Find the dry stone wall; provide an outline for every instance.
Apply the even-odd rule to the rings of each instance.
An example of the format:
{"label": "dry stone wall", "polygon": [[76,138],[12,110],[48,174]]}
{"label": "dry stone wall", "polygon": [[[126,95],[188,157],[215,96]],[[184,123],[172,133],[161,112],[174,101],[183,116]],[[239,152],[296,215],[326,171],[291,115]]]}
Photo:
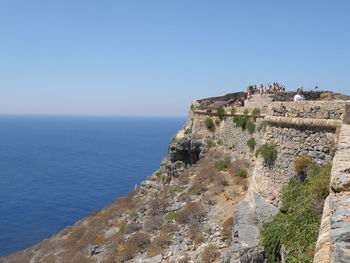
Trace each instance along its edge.
{"label": "dry stone wall", "polygon": [[302,101],[297,103],[293,102],[276,102],[271,104],[270,109],[270,116],[278,116],[298,118],[305,118],[328,119],[332,119],[341,120],[343,117],[346,111],[347,104],[343,102],[329,101]]}
{"label": "dry stone wall", "polygon": [[[233,116],[228,116],[225,120],[219,121],[219,118],[213,114],[194,114],[191,127],[193,137],[203,138],[204,136],[208,141],[213,140],[220,140],[222,144],[226,146],[236,153],[245,156],[252,156],[252,152],[247,145],[248,140],[253,137],[257,144],[256,148],[261,144],[264,132],[265,131],[258,131],[257,128],[263,120],[262,118],[257,118],[255,122],[255,126],[256,128],[254,134],[244,129],[243,131],[241,127],[237,127],[233,120]],[[205,120],[209,117],[213,120],[215,124],[215,128],[208,130],[205,125]]]}
{"label": "dry stone wall", "polygon": [[278,207],[280,200],[279,196],[283,187],[288,183],[290,179],[295,177],[294,164],[297,157],[305,154],[310,156],[317,164],[323,164],[331,161],[334,154],[334,149],[336,129],[328,128],[323,129],[321,128],[297,127],[280,126],[276,124],[271,124],[266,131],[264,143],[268,143],[275,144],[278,152],[277,158],[273,166],[271,167],[266,166],[261,163],[254,176],[256,181],[254,185],[258,186],[253,191],[262,195],[269,202]]}
{"label": "dry stone wall", "polygon": [[343,124],[340,131],[338,149],[334,158],[331,174],[331,192],[324,205],[324,212],[322,220],[315,254],[314,263],[343,263],[350,262],[350,125]]}

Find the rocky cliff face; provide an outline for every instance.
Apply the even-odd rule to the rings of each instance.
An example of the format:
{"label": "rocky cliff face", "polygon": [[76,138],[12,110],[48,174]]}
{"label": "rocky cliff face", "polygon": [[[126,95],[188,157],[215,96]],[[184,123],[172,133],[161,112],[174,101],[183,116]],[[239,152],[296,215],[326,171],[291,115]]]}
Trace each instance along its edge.
{"label": "rocky cliff face", "polygon": [[[102,263],[125,262],[253,262],[258,263],[266,262],[266,256],[260,242],[260,227],[262,223],[267,222],[280,211],[281,191],[291,178],[295,178],[294,162],[297,157],[304,154],[309,155],[316,163],[320,164],[339,159],[340,165],[333,166],[332,189],[334,193],[327,200],[316,255],[315,262],[347,262],[348,234],[348,219],[347,203],[349,187],[346,151],[349,147],[345,124],[349,118],[350,106],[346,101],[331,102],[316,101],[310,102],[271,102],[281,97],[285,100],[291,96],[282,94],[264,97],[257,96],[247,103],[245,108],[240,108],[231,113],[232,101],[243,94],[236,93],[192,102],[188,120],[183,128],[171,139],[167,155],[163,160],[158,171],[144,181],[127,196],[117,199],[113,204],[65,229],[56,235],[32,247],[0,260],[0,263],[52,263],[68,263],[97,262]],[[272,165],[267,165],[262,159],[255,156],[253,150],[266,143],[276,145],[278,156]],[[250,115],[254,108],[260,108],[259,114]],[[321,93],[311,95],[317,98],[325,98]],[[248,140],[254,141],[254,148],[247,145]],[[224,113],[217,113],[218,108],[223,109]],[[249,109],[248,115],[243,109]],[[208,126],[208,118],[212,122]],[[249,119],[250,127],[246,126]]]}

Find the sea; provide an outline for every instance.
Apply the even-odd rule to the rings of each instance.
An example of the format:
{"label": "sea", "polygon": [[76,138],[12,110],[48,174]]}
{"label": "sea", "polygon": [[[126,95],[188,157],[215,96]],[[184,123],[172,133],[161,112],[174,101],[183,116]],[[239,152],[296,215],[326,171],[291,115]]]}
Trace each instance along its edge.
{"label": "sea", "polygon": [[161,161],[167,151],[167,146],[171,137],[185,124],[185,117],[101,117],[73,116],[8,116],[2,115],[0,121],[0,257],[22,250],[37,243],[109,204],[119,197],[128,194],[137,185],[158,169]]}

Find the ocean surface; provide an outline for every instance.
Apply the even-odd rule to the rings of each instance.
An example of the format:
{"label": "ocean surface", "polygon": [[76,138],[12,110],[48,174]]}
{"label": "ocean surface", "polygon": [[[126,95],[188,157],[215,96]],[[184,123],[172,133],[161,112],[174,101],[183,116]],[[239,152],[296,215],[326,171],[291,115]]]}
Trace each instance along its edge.
{"label": "ocean surface", "polygon": [[156,170],[167,151],[167,145],[172,136],[177,132],[185,122],[185,118],[85,117],[28,116],[0,116],[0,257],[22,250],[47,238],[61,230],[65,227],[113,202],[117,198],[127,194],[139,183]]}

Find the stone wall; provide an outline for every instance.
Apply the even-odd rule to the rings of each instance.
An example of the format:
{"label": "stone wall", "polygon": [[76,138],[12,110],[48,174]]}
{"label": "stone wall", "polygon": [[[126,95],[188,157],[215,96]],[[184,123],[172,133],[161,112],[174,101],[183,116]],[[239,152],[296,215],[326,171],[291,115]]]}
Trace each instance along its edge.
{"label": "stone wall", "polygon": [[310,156],[317,164],[323,164],[331,161],[334,154],[334,147],[336,140],[336,128],[317,128],[286,126],[282,126],[275,124],[271,124],[267,129],[265,136],[264,143],[271,143],[276,145],[278,155],[274,164],[271,168],[261,164],[256,163],[255,185],[257,186],[253,191],[258,193],[264,197],[268,202],[278,207],[280,199],[279,196],[284,185],[288,183],[290,179],[295,177],[294,164],[297,157],[305,154]]}
{"label": "stone wall", "polygon": [[[257,127],[260,125],[263,120],[262,118],[257,118],[255,122],[256,131],[252,134],[246,130],[242,130],[242,128],[236,126],[233,122],[233,117],[229,116],[224,120],[219,122],[219,118],[213,114],[194,114],[192,123],[191,128],[193,138],[206,138],[207,141],[214,140],[220,140],[222,144],[226,146],[236,153],[244,156],[248,156],[252,157],[252,153],[247,145],[247,141],[252,137],[256,140],[257,146],[261,145],[262,140],[264,131],[257,131]],[[209,117],[212,118],[213,121],[217,123],[214,129],[208,130],[205,125],[205,119]]]}
{"label": "stone wall", "polygon": [[[247,195],[245,199],[236,207],[234,214],[233,239],[231,255],[231,263],[246,263],[250,262],[263,263],[263,250],[259,245],[259,225],[268,221],[270,217],[279,212],[280,196],[283,188],[291,178],[295,177],[294,164],[297,157],[303,154],[307,154],[317,163],[321,164],[332,161],[338,140],[339,132],[342,123],[346,118],[347,103],[321,102],[308,102],[296,103],[292,102],[274,103],[270,104],[269,115],[264,118],[269,124],[263,139],[262,143],[272,143],[276,145],[278,156],[274,164],[270,167],[266,166],[261,157],[256,160]],[[322,223],[322,236],[332,240],[341,240],[334,249],[336,257],[333,262],[350,262],[346,256],[340,256],[346,254],[346,248],[350,248],[349,244],[344,244],[344,240],[350,236],[350,226],[337,232],[336,227],[340,224],[339,220],[343,220],[342,225],[348,218],[350,222],[350,212],[341,207],[332,222],[336,222],[334,233],[339,233],[337,237],[332,239],[332,235],[327,235],[327,223]],[[339,196],[337,201],[333,203],[330,197],[329,207],[336,210],[335,205],[341,203]],[[326,249],[319,247],[317,255],[322,258]],[[341,200],[350,206],[350,199],[347,195]],[[350,188],[350,171],[349,173],[349,181],[343,180],[344,184]],[[324,238],[322,244],[327,244],[328,239]],[[325,213],[330,210],[325,207]],[[323,218],[328,218],[326,213]],[[342,217],[338,216],[342,211]],[[347,156],[349,159],[350,151]],[[348,149],[350,150],[350,141]]]}
{"label": "stone wall", "polygon": [[321,224],[316,250],[316,254],[314,259],[314,263],[343,263],[350,262],[350,125],[343,124],[341,128],[339,139],[338,149],[334,158],[331,174],[331,192],[324,205],[324,213]]}
{"label": "stone wall", "polygon": [[278,116],[298,118],[308,118],[325,119],[329,119],[342,120],[344,117],[348,103],[344,102],[331,101],[304,101],[300,102],[276,102],[271,104],[269,110],[269,115],[274,116]]}

